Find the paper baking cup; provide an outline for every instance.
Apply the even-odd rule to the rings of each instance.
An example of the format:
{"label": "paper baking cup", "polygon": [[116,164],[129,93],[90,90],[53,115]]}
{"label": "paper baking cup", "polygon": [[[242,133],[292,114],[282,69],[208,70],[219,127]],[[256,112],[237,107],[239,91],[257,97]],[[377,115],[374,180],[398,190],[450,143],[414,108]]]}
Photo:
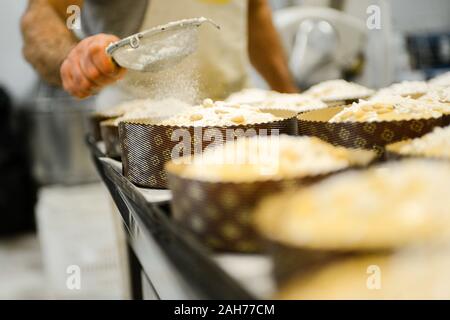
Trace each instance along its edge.
{"label": "paper baking cup", "polygon": [[102,140],[101,131],[101,122],[102,122],[119,117],[120,115],[116,114],[98,113],[94,113],[89,116],[88,121],[88,129],[95,141],[100,141]]}
{"label": "paper baking cup", "polygon": [[384,153],[385,146],[391,143],[407,139],[419,137],[431,131],[435,126],[446,126],[450,119],[449,114],[438,118],[421,119],[394,121],[362,122],[341,122],[333,123],[327,122],[335,115],[342,110],[345,106],[340,106],[303,113],[298,116],[298,129],[299,135],[315,136],[334,145],[344,146],[349,148],[372,149],[376,151],[380,155]]}
{"label": "paper baking cup", "polygon": [[395,248],[389,249],[366,249],[366,248],[347,250],[338,250],[312,249],[295,247],[273,242],[267,244],[271,256],[273,260],[273,276],[277,286],[281,287],[290,282],[293,278],[306,277],[312,273],[320,271],[321,268],[326,266],[331,263],[341,260],[368,255],[387,255],[395,251]]}
{"label": "paper baking cup", "polygon": [[[159,125],[149,120],[138,120],[119,122],[119,134],[122,152],[123,174],[134,184],[141,187],[156,188],[167,188],[167,177],[163,166],[172,158],[172,151],[180,146],[180,139],[186,139],[190,141],[190,154],[201,152],[207,147],[222,144],[230,131],[236,133],[230,138],[235,139],[243,134],[249,136],[257,134],[264,130],[270,135],[272,130],[278,130],[279,134],[297,135],[297,128],[296,112],[282,110],[274,110],[270,112],[284,119],[265,123],[222,127],[190,127]],[[210,136],[220,131],[220,137]],[[253,129],[253,133],[248,129]]]}
{"label": "paper baking cup", "polygon": [[261,199],[269,195],[287,189],[312,184],[331,174],[293,179],[256,181],[239,183],[235,182],[214,182],[184,178],[176,173],[184,166],[168,163],[168,175],[169,187],[172,192],[172,212],[174,219],[184,227],[195,233],[200,240],[212,249],[223,252],[238,252],[249,253],[260,252],[265,247],[258,234],[251,223],[251,216],[252,212]]}
{"label": "paper baking cup", "polygon": [[186,165],[169,162],[167,166],[169,187],[172,192],[172,211],[174,218],[185,227],[193,232],[206,244],[215,250],[231,252],[261,252],[265,245],[255,228],[252,219],[253,212],[262,199],[275,193],[301,187],[308,186],[334,174],[353,169],[359,169],[373,163],[371,158],[368,162],[360,165],[313,175],[300,177],[259,180],[240,182],[224,182],[203,180],[183,177],[182,172]]}
{"label": "paper baking cup", "polygon": [[100,123],[100,128],[101,138],[105,145],[105,154],[109,157],[116,159],[121,159],[121,148],[119,136],[119,131],[117,123],[115,123],[115,119],[110,119]]}

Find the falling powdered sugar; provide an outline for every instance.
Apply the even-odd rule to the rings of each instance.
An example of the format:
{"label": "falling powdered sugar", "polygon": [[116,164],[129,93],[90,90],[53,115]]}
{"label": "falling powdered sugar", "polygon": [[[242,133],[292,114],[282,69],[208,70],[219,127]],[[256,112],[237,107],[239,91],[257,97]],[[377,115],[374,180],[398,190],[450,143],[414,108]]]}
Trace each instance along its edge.
{"label": "falling powdered sugar", "polygon": [[[198,34],[196,28],[185,28],[185,29],[167,32],[163,36],[153,37],[151,42],[146,43],[144,40],[141,44],[145,53],[140,58],[139,63],[154,64],[154,72],[143,72],[128,70],[128,75],[124,81],[130,94],[136,98],[158,100],[177,99],[183,103],[193,105],[199,103],[199,90],[198,57],[195,52],[198,46]],[[165,64],[169,64],[169,67],[164,67]]]}

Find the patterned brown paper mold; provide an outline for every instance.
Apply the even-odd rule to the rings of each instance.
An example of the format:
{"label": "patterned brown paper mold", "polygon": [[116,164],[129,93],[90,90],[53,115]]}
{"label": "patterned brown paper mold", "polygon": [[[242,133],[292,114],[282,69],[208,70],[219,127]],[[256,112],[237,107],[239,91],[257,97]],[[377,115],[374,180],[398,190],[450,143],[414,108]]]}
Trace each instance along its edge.
{"label": "patterned brown paper mold", "polygon": [[121,153],[122,155],[119,136],[119,131],[118,126],[115,119],[110,119],[100,123],[101,137],[105,145],[105,151],[107,156],[116,159],[121,159]]}
{"label": "patterned brown paper mold", "polygon": [[88,119],[88,127],[89,131],[92,135],[95,140],[96,141],[100,141],[102,140],[101,131],[101,122],[112,119],[116,119],[122,115],[122,113],[114,112],[110,111],[112,112],[95,112],[90,115]]}
{"label": "patterned brown paper mold", "polygon": [[[283,119],[265,123],[219,127],[193,127],[160,125],[149,119],[125,121],[119,123],[119,135],[121,144],[123,171],[124,175],[134,184],[141,187],[154,188],[167,188],[167,177],[164,166],[170,159],[202,152],[209,146],[219,145],[228,140],[232,140],[242,136],[252,136],[264,132],[269,136],[271,133],[297,135],[297,126],[296,113],[284,110],[269,110],[272,114]],[[176,153],[181,151],[185,154]]]}
{"label": "patterned brown paper mold", "polygon": [[336,114],[343,110],[344,106],[339,106],[303,113],[298,116],[298,129],[299,135],[314,136],[318,137],[332,144],[350,148],[373,149],[381,156],[384,152],[385,146],[391,143],[407,139],[419,137],[431,131],[435,126],[444,126],[448,124],[450,118],[448,114],[438,118],[406,120],[396,121],[360,122],[339,122],[333,123],[327,122]]}
{"label": "patterned brown paper mold", "polygon": [[331,174],[293,179],[268,180],[238,183],[234,182],[214,182],[184,178],[177,174],[183,165],[171,163],[167,164],[169,185],[172,192],[172,211],[174,219],[197,235],[206,245],[215,250],[223,252],[237,252],[250,253],[261,252],[265,245],[251,223],[251,214],[260,200],[269,195],[280,191],[296,187],[309,185],[322,179]]}
{"label": "patterned brown paper mold", "polygon": [[315,249],[301,248],[268,241],[266,245],[273,261],[273,276],[278,287],[282,287],[287,283],[289,283],[293,278],[306,277],[312,273],[320,271],[321,268],[326,266],[331,263],[347,259],[365,256],[384,256],[396,252],[394,248],[389,249],[385,248],[375,249],[367,249],[337,250]]}

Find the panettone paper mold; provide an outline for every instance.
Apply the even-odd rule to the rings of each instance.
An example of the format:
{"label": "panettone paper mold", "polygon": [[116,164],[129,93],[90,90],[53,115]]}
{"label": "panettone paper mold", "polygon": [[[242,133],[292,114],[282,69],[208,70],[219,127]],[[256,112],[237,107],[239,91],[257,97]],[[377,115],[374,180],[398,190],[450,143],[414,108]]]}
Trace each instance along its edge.
{"label": "panettone paper mold", "polygon": [[105,145],[105,152],[107,156],[116,159],[121,159],[122,154],[119,136],[119,131],[118,126],[116,122],[117,117],[116,119],[109,119],[100,123],[100,127],[101,139]]}
{"label": "panettone paper mold", "polygon": [[262,180],[243,182],[223,182],[194,179],[184,177],[178,173],[184,165],[169,163],[167,166],[169,186],[173,196],[171,203],[173,218],[186,228],[195,233],[200,240],[213,250],[224,252],[256,253],[264,251],[265,245],[253,226],[251,213],[262,199],[274,193],[293,188],[306,186],[319,181],[333,173],[292,179],[284,179]]}
{"label": "panettone paper mold", "polygon": [[121,116],[122,115],[109,112],[111,113],[104,113],[96,112],[91,114],[88,118],[88,129],[95,141],[100,141],[102,140],[101,129],[101,124],[102,122],[110,120],[115,119]]}
{"label": "panettone paper mold", "polygon": [[316,272],[320,272],[321,268],[327,266],[328,264],[343,260],[366,256],[386,256],[395,252],[396,248],[388,248],[370,249],[366,248],[341,250],[313,249],[291,246],[268,240],[266,240],[266,249],[273,261],[273,276],[277,287],[282,288],[285,284],[290,283],[293,278],[306,277],[312,273]]}
{"label": "panettone paper mold", "polygon": [[[282,119],[269,122],[244,125],[208,127],[178,126],[161,125],[150,119],[132,120],[119,122],[119,136],[122,155],[123,174],[134,184],[140,187],[164,189],[168,188],[167,175],[164,167],[166,163],[172,159],[172,152],[180,143],[181,136],[173,137],[174,132],[178,132],[190,140],[191,155],[204,151],[207,147],[222,144],[232,131],[234,133],[232,139],[236,139],[241,136],[250,136],[262,131],[268,135],[273,134],[280,134],[297,135],[297,124],[296,113],[288,110],[264,110]],[[211,137],[211,132],[216,133],[220,132],[221,137]]]}
{"label": "panettone paper mold", "polygon": [[177,164],[171,161],[166,165],[168,176],[169,187],[172,192],[172,209],[173,217],[185,227],[194,233],[208,246],[214,250],[224,252],[256,253],[265,251],[266,247],[265,241],[256,230],[252,221],[252,214],[259,203],[266,197],[282,191],[308,186],[320,181],[332,175],[353,169],[362,169],[372,164],[375,158],[375,152],[367,162],[334,171],[328,171],[323,173],[292,178],[270,178],[245,182],[213,181],[184,177],[182,173],[185,164]]}
{"label": "panettone paper mold", "polygon": [[332,117],[344,109],[344,105],[315,110],[299,114],[297,117],[298,121],[298,135],[315,136],[334,145],[352,148],[375,150],[380,156],[384,154],[386,145],[403,140],[419,137],[431,131],[438,126],[442,127],[450,124],[450,115],[446,114],[438,118],[433,118],[393,121],[355,122],[328,122]]}

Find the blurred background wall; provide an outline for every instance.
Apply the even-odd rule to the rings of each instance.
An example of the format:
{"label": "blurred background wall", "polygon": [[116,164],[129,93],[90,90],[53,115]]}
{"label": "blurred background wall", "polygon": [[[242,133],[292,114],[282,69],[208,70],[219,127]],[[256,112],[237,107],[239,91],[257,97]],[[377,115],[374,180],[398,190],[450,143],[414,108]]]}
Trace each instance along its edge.
{"label": "blurred background wall", "polygon": [[[449,17],[450,9],[450,1],[446,0],[389,0],[392,11],[393,23],[396,29],[403,31],[418,31],[440,29],[450,30],[450,21]],[[330,0],[269,0],[273,8],[278,9],[288,6],[295,5],[328,5],[334,1]],[[374,0],[346,0],[345,3],[346,11],[352,12],[357,16],[361,14],[365,17],[365,10],[369,4],[375,4],[380,1]]]}
{"label": "blurred background wall", "polygon": [[26,8],[27,0],[5,0],[0,5],[0,39],[2,39],[0,58],[0,85],[5,86],[13,97],[16,103],[22,103],[32,90],[37,78],[32,68],[24,61],[21,53],[22,43],[19,26],[20,17]]}

